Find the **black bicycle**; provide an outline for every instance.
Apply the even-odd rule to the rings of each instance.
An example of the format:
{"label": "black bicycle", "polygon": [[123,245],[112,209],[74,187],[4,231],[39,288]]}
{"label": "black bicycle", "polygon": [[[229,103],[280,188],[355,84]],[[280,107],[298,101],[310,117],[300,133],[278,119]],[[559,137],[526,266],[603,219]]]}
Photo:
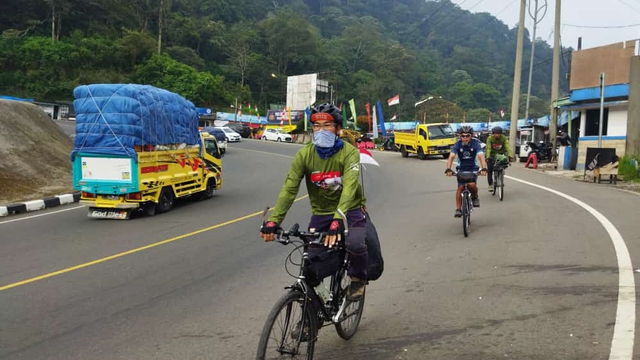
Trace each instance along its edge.
{"label": "black bicycle", "polygon": [[470,232],[471,220],[471,214],[473,211],[473,204],[471,196],[471,192],[468,187],[468,184],[472,182],[476,182],[479,172],[469,171],[461,171],[459,172],[454,172],[453,175],[457,178],[459,182],[464,183],[464,187],[463,191],[461,195],[462,199],[462,204],[461,209],[462,215],[464,237],[468,237]]}
{"label": "black bicycle", "polygon": [[493,175],[493,183],[494,185],[492,193],[494,195],[498,194],[500,201],[503,201],[504,197],[504,175],[505,169],[509,167],[511,163],[504,163],[498,161],[494,163],[492,177]]}
{"label": "black bicycle", "polygon": [[[349,264],[349,257],[344,244],[348,229],[345,229],[343,240],[337,243],[335,247],[323,253],[322,266],[314,266],[314,260],[309,257],[308,249],[310,245],[322,246],[326,233],[299,231],[299,225],[295,224],[289,231],[279,231],[276,236],[276,241],[284,245],[294,244],[294,248],[285,259],[285,271],[297,280],[293,285],[286,287],[287,291],[276,303],[267,318],[260,339],[256,359],[260,360],[271,359],[312,359],[319,329],[325,326],[334,325],[339,336],[346,340],[352,338],[356,332],[360,322],[364,305],[364,295],[356,302],[348,301],[346,297],[350,279],[347,275]],[[328,290],[317,269],[332,269]],[[300,267],[297,275],[291,273],[287,267],[288,263]],[[297,253],[301,259],[298,263],[293,257]],[[344,219],[345,227],[348,222]],[[296,237],[300,240],[291,240]]]}

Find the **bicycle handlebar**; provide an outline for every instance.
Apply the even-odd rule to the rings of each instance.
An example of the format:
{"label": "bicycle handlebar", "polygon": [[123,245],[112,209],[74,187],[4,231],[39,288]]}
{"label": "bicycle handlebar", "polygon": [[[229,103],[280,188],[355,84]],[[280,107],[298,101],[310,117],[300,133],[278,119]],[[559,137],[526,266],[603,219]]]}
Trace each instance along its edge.
{"label": "bicycle handlebar", "polygon": [[[291,242],[289,237],[295,237],[299,238],[305,242],[305,244],[311,244],[324,245],[324,237],[329,234],[326,232],[315,232],[299,231],[300,225],[296,223],[287,231],[281,229],[276,232],[276,241],[284,245],[287,245]],[[347,217],[340,209],[336,210],[341,217],[345,228],[343,232],[343,240],[347,236],[349,231]],[[266,215],[270,209],[267,206],[262,215],[262,223],[265,224]]]}
{"label": "bicycle handlebar", "polygon": [[287,231],[280,229],[276,234],[276,241],[284,245],[287,245],[291,242],[290,237],[294,237],[299,238],[305,242],[305,244],[312,244],[323,245],[323,240],[327,233],[325,232],[317,232],[299,231],[299,224],[295,223],[291,229]]}
{"label": "bicycle handlebar", "polygon": [[455,176],[456,176],[461,173],[473,173],[475,175],[480,175],[480,172],[482,171],[462,171],[456,172],[452,170],[452,175]]}

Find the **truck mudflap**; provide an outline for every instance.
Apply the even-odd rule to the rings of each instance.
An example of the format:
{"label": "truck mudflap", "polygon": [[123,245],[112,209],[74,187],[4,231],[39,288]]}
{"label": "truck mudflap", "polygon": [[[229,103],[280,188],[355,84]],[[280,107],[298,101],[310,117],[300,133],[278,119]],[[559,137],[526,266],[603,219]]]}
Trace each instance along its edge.
{"label": "truck mudflap", "polygon": [[88,211],[88,217],[91,218],[108,219],[127,220],[130,218],[132,210],[120,209],[114,209],[102,208],[90,207]]}

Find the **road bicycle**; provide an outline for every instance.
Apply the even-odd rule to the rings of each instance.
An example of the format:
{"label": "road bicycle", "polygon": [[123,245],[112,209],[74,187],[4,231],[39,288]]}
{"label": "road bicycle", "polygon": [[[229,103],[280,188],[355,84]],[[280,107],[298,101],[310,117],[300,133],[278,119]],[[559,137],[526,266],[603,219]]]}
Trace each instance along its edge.
{"label": "road bicycle", "polygon": [[461,195],[462,199],[462,204],[461,208],[462,216],[464,237],[468,237],[470,232],[471,220],[471,214],[473,211],[473,204],[471,196],[471,192],[468,187],[468,184],[472,182],[476,182],[479,172],[473,171],[462,171],[458,172],[454,172],[453,174],[459,182],[464,183],[464,188]]}
{"label": "road bicycle", "polygon": [[495,196],[497,193],[501,202],[504,198],[504,173],[506,168],[510,166],[510,163],[504,163],[496,161],[493,166],[493,171],[491,176],[493,176],[493,183],[494,185],[492,193]]}
{"label": "road bicycle", "polygon": [[[326,233],[312,231],[308,232],[299,230],[299,225],[295,224],[289,231],[280,230],[276,235],[276,241],[284,245],[294,244],[294,248],[287,257],[285,263],[285,271],[296,280],[294,284],[285,288],[286,292],[276,303],[267,318],[260,337],[256,360],[273,359],[312,359],[319,329],[325,326],[333,325],[341,338],[348,340],[355,335],[361,319],[365,299],[364,294],[358,301],[352,302],[347,300],[347,293],[350,281],[347,271],[349,264],[349,257],[344,244],[348,229],[344,231],[343,241],[337,242],[333,248],[323,252],[321,261],[315,262],[316,258],[310,258],[308,250],[310,245],[322,246]],[[329,270],[330,281],[328,289],[317,269]],[[299,267],[297,275],[291,273],[287,267],[290,264]],[[298,263],[293,257],[297,253],[301,259]],[[346,217],[341,213],[346,228]]]}

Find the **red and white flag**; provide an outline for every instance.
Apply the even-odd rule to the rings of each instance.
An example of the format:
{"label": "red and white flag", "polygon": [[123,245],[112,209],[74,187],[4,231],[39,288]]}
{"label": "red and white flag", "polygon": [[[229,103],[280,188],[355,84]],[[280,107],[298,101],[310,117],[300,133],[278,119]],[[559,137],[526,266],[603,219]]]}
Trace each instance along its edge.
{"label": "red and white flag", "polygon": [[388,104],[388,106],[398,105],[400,101],[399,100],[399,94],[387,100]]}
{"label": "red and white flag", "polygon": [[394,121],[397,120],[397,116],[394,112],[394,114],[390,119],[390,121]]}
{"label": "red and white flag", "polygon": [[374,159],[371,153],[363,147],[359,149],[360,153],[360,163],[363,164],[371,164],[376,166],[380,166],[378,162]]}
{"label": "red and white flag", "polygon": [[504,109],[503,107],[500,112],[502,118],[503,117],[504,117],[505,114]]}

